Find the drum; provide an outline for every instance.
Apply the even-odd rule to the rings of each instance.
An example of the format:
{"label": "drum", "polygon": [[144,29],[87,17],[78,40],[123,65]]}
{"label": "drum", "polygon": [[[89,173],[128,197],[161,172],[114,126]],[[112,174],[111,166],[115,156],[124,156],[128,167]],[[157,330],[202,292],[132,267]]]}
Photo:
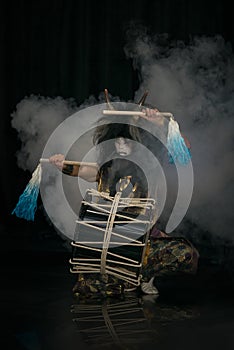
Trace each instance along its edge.
{"label": "drum", "polygon": [[106,193],[91,189],[86,192],[84,200],[82,202],[79,218],[76,222],[76,227],[74,239],[71,244],[73,248],[73,255],[71,261],[71,273],[79,273],[86,274],[99,273],[103,275],[108,274],[116,277],[136,286],[140,284],[142,265],[149,236],[149,232],[155,217],[156,204],[154,199],[148,198],[122,198],[122,192],[117,192],[113,198]]}

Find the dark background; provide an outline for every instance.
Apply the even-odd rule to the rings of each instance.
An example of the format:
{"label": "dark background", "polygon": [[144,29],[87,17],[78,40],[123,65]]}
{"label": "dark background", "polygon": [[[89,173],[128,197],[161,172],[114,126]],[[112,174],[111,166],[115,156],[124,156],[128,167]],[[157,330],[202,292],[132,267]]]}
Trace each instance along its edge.
{"label": "dark background", "polygon": [[[89,1],[83,0],[41,0],[24,1],[2,0],[0,7],[0,43],[1,47],[0,62],[0,122],[1,162],[0,183],[1,206],[0,217],[1,239],[1,291],[3,295],[0,303],[6,313],[2,314],[4,338],[8,343],[8,348],[27,349],[52,349],[55,341],[57,349],[73,349],[72,343],[74,336],[70,328],[62,338],[61,345],[58,335],[66,330],[66,320],[70,320],[69,310],[70,296],[73,280],[68,271],[69,252],[63,239],[58,236],[39,208],[34,222],[28,222],[11,215],[20,195],[31,178],[31,174],[17,167],[16,152],[22,147],[16,131],[11,126],[11,115],[20,101],[31,94],[52,97],[74,98],[78,106],[91,95],[98,96],[106,87],[115,96],[128,100],[133,98],[141,80],[130,59],[126,59],[124,51],[127,29],[132,22],[146,27],[150,33],[168,33],[171,38],[187,41],[195,35],[213,36],[218,34],[234,46],[234,28],[231,7],[225,1],[179,0]],[[233,281],[233,248],[222,243],[212,247],[205,237],[199,248],[203,271],[201,282],[206,288],[230,291]],[[37,347],[34,335],[38,328],[43,339],[46,347]],[[34,345],[23,347],[23,339],[28,344],[30,339]],[[34,339],[24,337],[25,332]],[[45,329],[52,331],[48,336]],[[56,335],[52,334],[56,327]]]}
{"label": "dark background", "polygon": [[[142,80],[139,71],[135,69],[132,60],[125,56],[124,48],[127,42],[127,34],[129,27],[133,25],[145,28],[150,35],[167,33],[170,38],[187,42],[195,36],[210,36],[221,35],[228,44],[234,45],[234,27],[231,15],[231,8],[223,1],[187,1],[183,0],[171,1],[167,0],[135,1],[64,1],[60,0],[38,1],[8,1],[1,2],[0,21],[1,49],[0,62],[1,76],[0,80],[1,98],[0,102],[1,142],[1,217],[0,224],[4,233],[3,237],[14,235],[22,240],[26,232],[30,232],[29,237],[35,239],[35,230],[53,230],[40,207],[40,196],[38,201],[39,207],[34,222],[28,222],[10,214],[14,208],[32,175],[29,171],[24,171],[17,166],[16,152],[20,149],[21,145],[17,132],[11,125],[11,115],[15,110],[18,103],[27,96],[34,95],[48,97],[74,98],[77,105],[82,104],[91,94],[97,98],[106,87],[113,96],[117,96],[126,101],[132,99]],[[229,256],[227,244],[218,241],[214,251],[207,249],[211,243],[204,233],[204,242],[200,241],[202,257],[210,261]],[[21,235],[17,234],[20,229]]]}
{"label": "dark background", "polygon": [[10,0],[1,2],[0,21],[0,42],[1,46],[0,65],[1,72],[0,84],[1,98],[0,105],[1,135],[1,217],[7,219],[7,223],[15,221],[10,214],[27,183],[31,174],[18,169],[15,155],[21,146],[16,130],[11,127],[11,115],[20,101],[31,94],[52,97],[74,98],[79,105],[91,95],[97,96],[107,87],[111,94],[126,100],[132,99],[140,83],[139,71],[134,70],[132,60],[125,58],[124,47],[126,40],[126,32],[131,22],[147,27],[150,34],[168,33],[170,37],[187,41],[195,35],[204,35],[211,36],[219,34],[228,42],[234,43],[234,28],[231,16],[232,11],[225,1],[188,1],[182,0],[172,1],[166,0],[136,1],[64,1],[60,0],[38,1],[14,1]]}
{"label": "dark background", "polygon": [[[0,21],[1,48],[0,63],[1,74],[0,83],[1,98],[0,102],[1,144],[1,217],[0,224],[5,237],[10,237],[13,233],[19,238],[17,230],[21,229],[23,238],[26,231],[32,232],[42,225],[44,230],[53,230],[46,220],[43,212],[39,209],[36,215],[35,222],[31,223],[11,215],[13,209],[31,177],[31,172],[20,169],[17,165],[16,152],[21,148],[21,142],[18,137],[17,132],[11,125],[11,115],[20,101],[31,94],[52,97],[74,98],[77,105],[81,104],[91,95],[97,96],[107,87],[113,96],[117,96],[126,101],[134,98],[134,94],[140,85],[141,79],[139,72],[135,69],[132,60],[126,58],[124,50],[127,40],[127,32],[130,25],[143,26],[151,34],[169,33],[170,38],[187,42],[194,36],[210,36],[221,35],[228,44],[234,45],[234,27],[231,15],[231,8],[223,1],[187,1],[183,0],[171,1],[167,0],[143,1],[71,1],[53,0],[47,1],[14,1],[10,0],[1,2]],[[221,245],[218,250],[211,254],[226,256],[226,247]],[[209,241],[205,241],[203,247],[209,245]],[[204,252],[206,259],[210,253]]]}

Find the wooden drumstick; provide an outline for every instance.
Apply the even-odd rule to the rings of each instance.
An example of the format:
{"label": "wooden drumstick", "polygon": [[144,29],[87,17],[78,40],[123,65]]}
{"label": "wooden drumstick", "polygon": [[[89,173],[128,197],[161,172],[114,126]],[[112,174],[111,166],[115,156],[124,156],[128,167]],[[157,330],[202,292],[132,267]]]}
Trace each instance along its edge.
{"label": "wooden drumstick", "polygon": [[[141,116],[143,117],[147,115],[143,112],[139,111],[131,111],[109,110],[103,110],[103,114],[106,115],[124,115],[128,116],[130,115]],[[173,114],[169,112],[155,112],[156,116],[162,116],[170,118],[173,117]]]}
{"label": "wooden drumstick", "polygon": [[[89,162],[84,162],[80,161],[82,162],[74,161],[65,160],[64,159],[63,164],[70,165],[84,165],[93,166],[97,167],[98,166],[97,163]],[[40,161],[40,163],[50,163],[50,160],[47,158],[41,158]]]}

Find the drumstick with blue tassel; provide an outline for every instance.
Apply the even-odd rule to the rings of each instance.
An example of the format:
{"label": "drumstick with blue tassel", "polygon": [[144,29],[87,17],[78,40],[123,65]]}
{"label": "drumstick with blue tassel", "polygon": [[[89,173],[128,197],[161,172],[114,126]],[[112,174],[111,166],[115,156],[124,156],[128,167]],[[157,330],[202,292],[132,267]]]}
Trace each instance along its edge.
{"label": "drumstick with blue tassel", "polygon": [[[29,221],[34,221],[35,214],[37,207],[37,202],[39,191],[41,180],[42,173],[42,169],[41,164],[44,163],[50,163],[50,159],[41,158],[39,163],[32,175],[32,176],[24,191],[21,195],[17,204],[15,208],[12,212],[13,215],[14,213],[17,217],[25,219]],[[64,159],[63,164],[70,165],[82,165],[97,166],[97,163],[85,162],[81,162],[65,160]]]}

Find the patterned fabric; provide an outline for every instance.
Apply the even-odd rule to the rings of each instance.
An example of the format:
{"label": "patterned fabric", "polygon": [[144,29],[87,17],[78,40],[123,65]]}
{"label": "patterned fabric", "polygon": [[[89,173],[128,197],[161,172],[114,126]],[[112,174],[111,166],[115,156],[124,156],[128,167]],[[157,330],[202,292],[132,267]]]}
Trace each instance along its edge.
{"label": "patterned fabric", "polygon": [[189,241],[184,238],[180,237],[162,237],[158,238],[151,238],[149,247],[146,252],[146,256],[144,260],[142,271],[143,280],[148,280],[154,276],[159,276],[172,275],[184,273],[195,274],[197,270],[198,261],[199,255],[196,249],[192,245]]}
{"label": "patterned fabric", "polygon": [[[196,274],[197,269],[199,254],[189,241],[181,237],[167,237],[153,238],[153,236],[150,240],[147,248],[142,270],[142,281],[149,281],[152,277],[167,276],[179,274]],[[73,289],[73,292],[76,296],[89,298],[110,297],[115,297],[123,295],[124,291],[132,287],[124,281],[107,274],[103,275],[95,273],[96,274],[79,274],[77,282]]]}
{"label": "patterned fabric", "polygon": [[96,274],[81,274],[81,272],[78,276],[78,280],[73,288],[73,292],[75,296],[79,297],[92,298],[113,297],[122,296],[124,292],[124,283],[120,280],[113,276],[107,274],[103,275],[95,273]]}

